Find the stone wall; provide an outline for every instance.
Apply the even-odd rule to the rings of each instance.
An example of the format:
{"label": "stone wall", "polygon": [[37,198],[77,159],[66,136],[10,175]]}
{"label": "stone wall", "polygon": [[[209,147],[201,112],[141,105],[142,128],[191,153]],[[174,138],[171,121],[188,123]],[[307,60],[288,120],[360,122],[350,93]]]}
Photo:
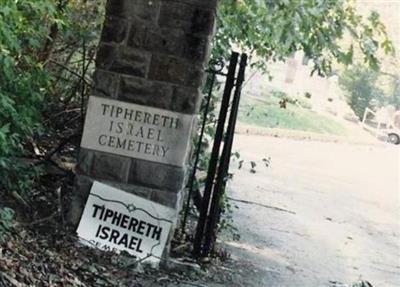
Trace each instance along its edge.
{"label": "stone wall", "polygon": [[[214,29],[216,0],[109,0],[106,7],[106,17],[98,50],[94,78],[95,88],[92,95],[188,114],[194,114],[198,111],[200,99],[200,91],[204,78],[204,69],[209,53],[209,44]],[[97,180],[173,208],[179,211],[182,201],[182,192],[187,174],[185,166],[181,167],[82,148],[81,147],[78,163],[74,194],[69,215],[70,222],[75,225],[78,223],[93,180]]]}

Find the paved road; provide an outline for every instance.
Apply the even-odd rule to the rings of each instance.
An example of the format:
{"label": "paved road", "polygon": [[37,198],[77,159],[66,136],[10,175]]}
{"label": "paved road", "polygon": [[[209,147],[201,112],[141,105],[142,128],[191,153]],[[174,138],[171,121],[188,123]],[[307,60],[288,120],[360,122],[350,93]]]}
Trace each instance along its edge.
{"label": "paved road", "polygon": [[[351,283],[361,278],[368,280],[375,286],[396,287],[400,285],[400,147],[387,145],[377,146],[368,146],[293,140],[259,136],[236,135],[234,151],[239,151],[245,163],[239,171],[237,162],[232,163],[231,170],[235,175],[230,185],[229,196],[236,199],[255,202],[260,205],[235,202],[240,208],[233,213],[235,222],[241,234],[241,240],[237,242],[227,240],[227,245],[234,259],[248,266],[249,272],[243,272],[247,286],[311,287],[318,286],[334,286],[333,282]],[[271,167],[265,167],[263,157],[271,157]],[[257,164],[255,173],[250,173],[250,160]],[[289,212],[261,206],[262,205],[278,207]]]}

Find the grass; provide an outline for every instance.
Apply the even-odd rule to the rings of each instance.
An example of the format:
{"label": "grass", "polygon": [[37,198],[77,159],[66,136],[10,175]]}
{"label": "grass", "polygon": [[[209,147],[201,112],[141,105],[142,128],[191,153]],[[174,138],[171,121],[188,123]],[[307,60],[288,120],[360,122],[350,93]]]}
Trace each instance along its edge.
{"label": "grass", "polygon": [[298,130],[333,135],[347,135],[347,129],[341,124],[330,117],[319,114],[309,109],[303,108],[293,104],[288,103],[286,109],[280,108],[279,102],[279,98],[270,95],[266,100],[243,95],[239,112],[239,121],[243,123],[264,127]]}

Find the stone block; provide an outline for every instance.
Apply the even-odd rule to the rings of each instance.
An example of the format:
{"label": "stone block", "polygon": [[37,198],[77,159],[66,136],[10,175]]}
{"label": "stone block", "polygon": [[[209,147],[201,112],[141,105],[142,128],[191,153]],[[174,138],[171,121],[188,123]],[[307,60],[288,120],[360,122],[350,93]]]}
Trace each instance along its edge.
{"label": "stone block", "polygon": [[190,32],[196,34],[200,34],[209,35],[213,34],[214,30],[215,20],[215,12],[214,10],[210,10],[194,9],[191,20],[191,23]]}
{"label": "stone block", "polygon": [[97,56],[97,67],[101,69],[115,72],[125,74],[142,77],[146,76],[151,56],[149,52],[139,50],[126,47],[121,47],[102,43],[99,48]]}
{"label": "stone block", "polygon": [[184,48],[183,44],[184,32],[178,29],[166,29],[160,28],[158,29],[150,29],[147,34],[145,48],[153,52],[157,52],[180,56],[183,54]]}
{"label": "stone block", "polygon": [[195,36],[187,33],[183,39],[183,45],[184,49],[183,53],[183,57],[196,61],[205,62],[208,57],[210,52],[209,47],[209,38],[204,36]]}
{"label": "stone block", "polygon": [[143,46],[148,51],[162,53],[185,58],[191,61],[198,61],[203,62],[208,56],[209,37],[203,36],[195,36],[190,34],[186,34],[180,29],[160,28],[162,29],[148,29],[145,42]]}
{"label": "stone block", "polygon": [[187,191],[186,189],[183,189],[179,194],[178,198],[177,196],[177,201],[175,209],[179,211],[181,211],[184,207],[185,198]]}
{"label": "stone block", "polygon": [[104,180],[104,184],[106,184],[116,188],[124,191],[138,196],[146,199],[150,199],[151,198],[153,193],[153,189],[135,185],[129,184],[125,184],[113,182],[105,181]]}
{"label": "stone block", "polygon": [[134,77],[122,76],[120,85],[119,98],[121,100],[138,104],[146,105],[158,108],[167,109],[169,108],[171,102],[172,92],[172,87],[168,84],[151,81],[145,79]]}
{"label": "stone block", "polygon": [[114,16],[109,16],[105,19],[104,23],[101,36],[101,42],[109,43],[110,42],[121,43],[125,40],[128,28],[128,21],[123,19],[118,18]]}
{"label": "stone block", "polygon": [[93,179],[87,176],[78,174],[75,178],[76,195],[82,199],[82,200],[86,201],[93,183]]}
{"label": "stone block", "polygon": [[146,39],[148,26],[144,23],[140,21],[133,21],[130,27],[130,31],[128,37],[128,41],[127,43],[129,47],[137,48],[144,47]]}
{"label": "stone block", "polygon": [[160,7],[160,1],[158,0],[135,0],[137,1],[129,0],[125,0],[130,2],[129,5],[131,15],[135,16],[137,18],[154,23],[157,21],[159,15]]}
{"label": "stone block", "polygon": [[117,95],[119,87],[120,75],[116,73],[108,72],[103,70],[97,69],[94,74],[94,89],[93,94],[102,97],[113,98],[117,98]]}
{"label": "stone block", "polygon": [[155,22],[158,18],[160,6],[160,0],[108,0],[106,7],[106,14],[122,18],[131,18],[135,17],[139,18],[143,20]]}
{"label": "stone block", "polygon": [[114,181],[123,183],[127,183],[131,163],[130,158],[111,154],[100,152],[95,152],[94,155],[91,172],[90,175],[97,179]]}
{"label": "stone block", "polygon": [[127,48],[123,48],[119,56],[116,60],[111,66],[110,70],[117,72],[141,77],[145,77],[147,73],[148,68],[150,61],[150,54],[143,51]]}
{"label": "stone block", "polygon": [[74,195],[72,195],[71,198],[71,202],[69,205],[66,218],[67,220],[68,225],[72,226],[75,229],[79,224],[85,205],[85,203],[81,199]]}
{"label": "stone block", "polygon": [[193,114],[197,112],[199,108],[200,91],[196,88],[190,88],[179,86],[174,86],[173,91],[172,100],[170,109],[179,112],[189,114]]}
{"label": "stone block", "polygon": [[104,43],[99,45],[96,57],[96,67],[100,69],[109,70],[118,55],[119,51],[119,47],[114,45],[108,44],[104,44]]}
{"label": "stone block", "polygon": [[215,15],[215,9],[207,9],[200,7],[191,5],[190,3],[182,3],[178,2],[164,1],[161,6],[159,20],[158,22],[161,27],[166,27],[184,29],[186,33],[194,34],[211,35],[214,29]]}
{"label": "stone block", "polygon": [[137,184],[145,186],[152,188],[160,189],[164,189],[172,192],[176,192],[180,191],[183,187],[183,181],[185,173],[185,169],[184,168],[141,160],[136,159],[132,159],[132,162],[129,174],[129,178],[128,183],[133,184]]}
{"label": "stone block", "polygon": [[78,175],[75,178],[74,189],[73,193],[71,197],[71,201],[67,213],[67,221],[72,227],[76,227],[79,223],[84,208],[92,185],[93,184],[93,180],[86,176]]}
{"label": "stone block", "polygon": [[181,196],[181,192],[175,193],[170,192],[163,190],[157,189],[153,189],[150,199],[151,200],[155,202],[166,206],[175,209],[177,209],[180,201]]}
{"label": "stone block", "polygon": [[203,81],[204,73],[201,65],[196,65],[185,60],[185,59],[169,56],[157,54],[154,54],[151,63],[148,78],[152,80],[163,81],[186,86],[198,87],[202,85]]}
{"label": "stone block", "polygon": [[128,2],[125,0],[107,0],[106,9],[106,14],[109,15],[119,17],[124,17],[126,13],[127,7]]}
{"label": "stone block", "polygon": [[90,174],[91,169],[93,161],[94,156],[94,152],[90,150],[84,148],[80,148],[78,159],[77,169],[77,173],[80,174],[86,175]]}
{"label": "stone block", "polygon": [[211,9],[216,9],[218,0],[164,0],[162,1],[167,3],[170,2],[179,2],[189,4],[189,5],[201,7]]}

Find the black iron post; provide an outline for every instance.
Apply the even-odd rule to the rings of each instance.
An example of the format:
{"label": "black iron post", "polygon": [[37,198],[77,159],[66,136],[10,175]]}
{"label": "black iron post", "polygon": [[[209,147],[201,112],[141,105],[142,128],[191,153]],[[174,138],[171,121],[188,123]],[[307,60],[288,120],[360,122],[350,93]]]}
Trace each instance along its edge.
{"label": "black iron post", "polygon": [[239,53],[233,52],[230,59],[228,70],[227,78],[223,94],[219,116],[211,155],[205,187],[199,219],[198,221],[194,243],[193,255],[197,257],[202,254],[202,247],[204,235],[204,231],[209,211],[211,194],[218,162],[218,158],[220,153],[220,148],[222,140],[230,98],[231,93],[234,86],[236,69]]}
{"label": "black iron post", "polygon": [[207,256],[214,246],[216,239],[217,227],[220,217],[221,207],[220,202],[225,190],[228,174],[235,129],[237,118],[240,100],[242,85],[245,78],[245,70],[247,63],[247,55],[242,53],[241,58],[234,96],[232,103],[228,125],[225,137],[223,150],[218,168],[217,178],[212,197],[209,218],[205,230],[205,239],[204,246],[201,256]]}

